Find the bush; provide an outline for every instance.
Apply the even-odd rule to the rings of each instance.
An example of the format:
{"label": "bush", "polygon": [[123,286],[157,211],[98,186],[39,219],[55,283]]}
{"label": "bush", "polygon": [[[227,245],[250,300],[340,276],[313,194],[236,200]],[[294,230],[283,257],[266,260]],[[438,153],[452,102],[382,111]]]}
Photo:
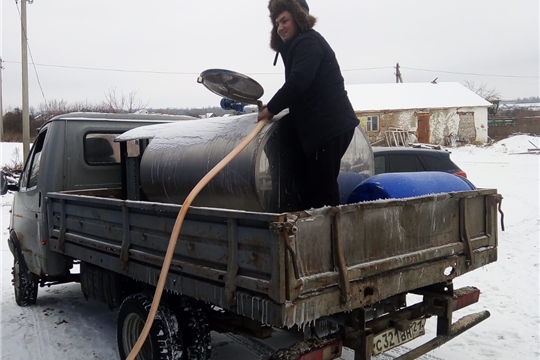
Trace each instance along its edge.
{"label": "bush", "polygon": [[[1,141],[6,142],[22,142],[22,110],[19,108],[15,108],[15,109],[4,114],[3,121],[3,132]],[[31,141],[37,136],[38,130],[44,123],[46,121],[44,119],[36,120],[32,114],[30,114],[30,137]]]}

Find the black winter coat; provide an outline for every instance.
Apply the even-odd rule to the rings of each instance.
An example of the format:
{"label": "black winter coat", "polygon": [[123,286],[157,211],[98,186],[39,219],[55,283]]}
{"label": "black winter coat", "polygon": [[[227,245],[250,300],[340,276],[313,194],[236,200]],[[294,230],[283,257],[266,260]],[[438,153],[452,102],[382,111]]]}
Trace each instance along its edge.
{"label": "black winter coat", "polygon": [[344,87],[344,81],[334,52],[328,43],[317,31],[310,29],[296,36],[292,41],[285,45],[281,53],[285,67],[285,75],[286,81],[282,88],[277,92],[267,105],[270,112],[276,114],[289,107],[290,115],[285,120],[293,121],[300,138],[303,151],[308,155],[333,138],[357,126],[359,123]]}

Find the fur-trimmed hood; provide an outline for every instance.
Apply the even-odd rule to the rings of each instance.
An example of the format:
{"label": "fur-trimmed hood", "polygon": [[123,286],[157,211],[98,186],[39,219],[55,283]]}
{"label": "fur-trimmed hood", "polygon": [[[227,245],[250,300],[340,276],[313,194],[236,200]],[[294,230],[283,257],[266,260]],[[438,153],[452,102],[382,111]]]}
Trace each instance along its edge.
{"label": "fur-trimmed hood", "polygon": [[270,12],[270,19],[273,27],[271,33],[270,47],[274,50],[279,52],[281,50],[284,43],[277,33],[276,18],[284,11],[289,11],[292,15],[299,27],[300,33],[313,28],[317,19],[309,14],[309,8],[305,0],[270,0],[269,3],[268,8]]}

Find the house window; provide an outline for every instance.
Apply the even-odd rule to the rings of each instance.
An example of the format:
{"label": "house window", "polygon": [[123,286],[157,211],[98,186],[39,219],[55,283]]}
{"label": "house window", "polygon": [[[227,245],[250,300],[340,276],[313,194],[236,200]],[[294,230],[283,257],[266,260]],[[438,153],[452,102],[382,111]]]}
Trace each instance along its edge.
{"label": "house window", "polygon": [[379,131],[379,116],[377,115],[373,115],[371,116],[367,116],[366,126],[366,130],[369,132],[374,132]]}

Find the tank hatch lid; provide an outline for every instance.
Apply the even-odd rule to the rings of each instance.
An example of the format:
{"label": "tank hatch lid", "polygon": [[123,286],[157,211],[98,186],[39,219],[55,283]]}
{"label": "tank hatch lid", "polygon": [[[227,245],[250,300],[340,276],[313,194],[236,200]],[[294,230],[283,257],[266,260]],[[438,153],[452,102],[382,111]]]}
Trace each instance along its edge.
{"label": "tank hatch lid", "polygon": [[196,81],[202,84],[208,89],[216,94],[232,100],[239,101],[250,104],[254,104],[258,105],[258,100],[264,93],[264,89],[258,82],[247,76],[233,71],[222,69],[209,69],[202,72]]}

